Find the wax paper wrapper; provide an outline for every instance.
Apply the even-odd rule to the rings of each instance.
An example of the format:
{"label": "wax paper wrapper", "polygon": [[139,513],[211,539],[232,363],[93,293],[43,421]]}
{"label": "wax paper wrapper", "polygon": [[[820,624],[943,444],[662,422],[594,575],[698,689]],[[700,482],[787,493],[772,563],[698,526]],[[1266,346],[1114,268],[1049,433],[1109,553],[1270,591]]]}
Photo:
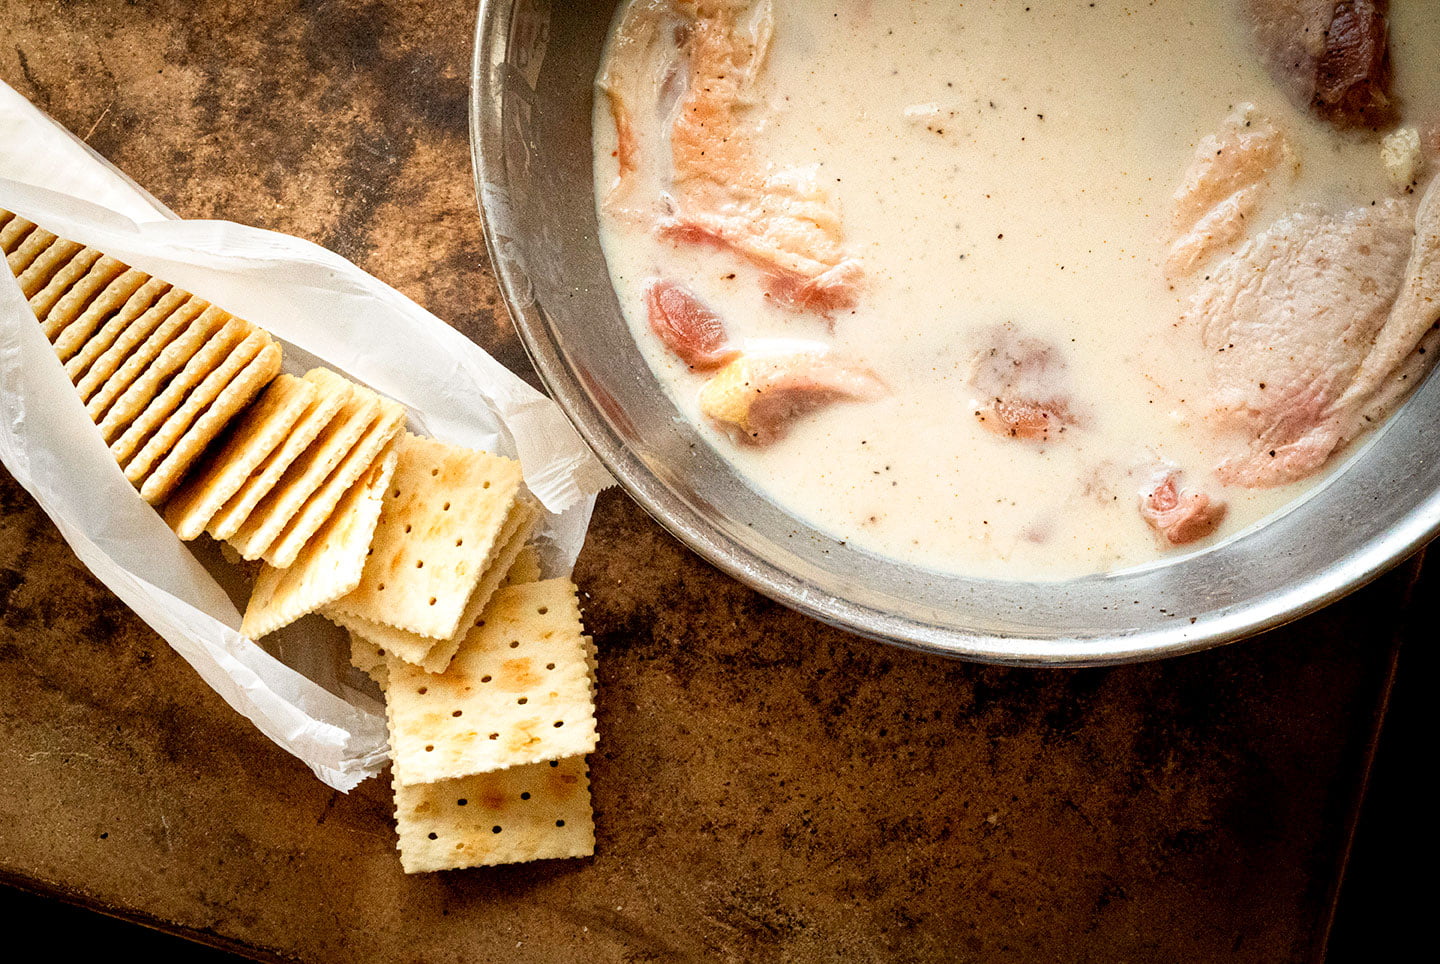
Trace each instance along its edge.
{"label": "wax paper wrapper", "polygon": [[[225,222],[183,221],[6,85],[0,82],[0,205],[62,236],[94,247],[267,329],[284,345],[286,370],[297,374],[321,363],[408,405],[412,430],[520,459],[527,485],[549,512],[538,537],[546,576],[569,573],[583,541],[596,494],[610,479],[555,405],[431,313],[332,252],[296,238]],[[349,666],[345,636],[316,616],[256,643],[238,633],[246,589],[237,570],[224,564],[212,543],[182,544],[125,478],[92,423],[9,271],[0,271],[0,460],[49,515],[82,562],[185,658],[228,703],[337,790],[348,790],[383,767],[387,756],[384,708],[368,679]]]}

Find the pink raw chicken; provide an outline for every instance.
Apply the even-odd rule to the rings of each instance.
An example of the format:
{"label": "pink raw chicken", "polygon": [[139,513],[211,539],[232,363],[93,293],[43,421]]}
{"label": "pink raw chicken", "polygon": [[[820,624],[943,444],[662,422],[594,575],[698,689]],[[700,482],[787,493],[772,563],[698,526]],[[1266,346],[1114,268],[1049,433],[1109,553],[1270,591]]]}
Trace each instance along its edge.
{"label": "pink raw chicken", "polygon": [[1180,545],[1195,541],[1211,534],[1223,520],[1227,509],[1226,503],[1212,498],[1206,493],[1190,489],[1181,489],[1178,470],[1167,468],[1161,470],[1151,485],[1140,493],[1140,514],[1147,524],[1172,545]]}
{"label": "pink raw chicken", "polygon": [[[806,169],[773,169],[755,145],[760,119],[753,88],[770,46],[773,16],[770,0],[642,0],[627,10],[600,81],[617,128],[619,177],[607,203],[633,208],[635,191],[646,173],[673,191],[657,229],[676,243],[713,245],[733,252],[756,266],[765,277],[767,294],[784,307],[827,314],[856,304],[861,268],[843,249],[840,219]],[[669,157],[640,134],[646,126],[636,111],[651,110],[669,122]]]}
{"label": "pink raw chicken", "polygon": [[803,351],[779,354],[743,355],[719,370],[700,392],[701,411],[739,442],[762,446],[783,438],[794,419],[836,401],[871,401],[886,395],[886,385],[869,369],[831,357],[822,351]]}
{"label": "pink raw chicken", "polygon": [[1019,334],[1012,323],[992,327],[987,336],[987,343],[975,356],[969,381],[979,397],[972,402],[977,420],[988,430],[1007,437],[1033,441],[1047,441],[1079,422],[1065,392],[1067,366],[1054,345],[1039,338]]}
{"label": "pink raw chicken", "polygon": [[1220,133],[1201,139],[1185,179],[1173,197],[1170,229],[1173,242],[1164,265],[1167,275],[1174,278],[1190,275],[1215,254],[1241,241],[1267,190],[1273,173],[1295,173],[1295,162],[1283,134],[1251,104],[1243,104],[1227,120]]}
{"label": "pink raw chicken", "polygon": [[658,278],[646,287],[646,301],[648,320],[653,331],[673,353],[694,370],[710,370],[732,360],[739,352],[730,342],[723,320],[684,286]]}
{"label": "pink raw chicken", "polygon": [[1391,74],[1388,39],[1388,0],[1245,0],[1263,61],[1278,84],[1297,105],[1309,109],[1340,128],[1383,128],[1395,120],[1395,104],[1390,91]]}
{"label": "pink raw chicken", "polygon": [[669,118],[681,89],[689,84],[683,73],[686,65],[677,55],[687,36],[689,19],[672,0],[635,0],[628,6],[623,23],[613,36],[608,57],[598,81],[599,90],[605,95],[617,133],[616,155],[619,174],[606,199],[607,205],[640,216],[632,209],[636,202],[635,194],[645,173],[657,174],[670,163],[663,146],[642,138],[638,129],[646,120],[636,112],[652,110],[656,121]]}
{"label": "pink raw chicken", "polygon": [[1216,470],[1225,483],[1255,487],[1285,484],[1314,473],[1341,444],[1384,417],[1420,378],[1434,354],[1440,308],[1440,180],[1433,180],[1422,199],[1387,200],[1334,215],[1307,208],[1280,220],[1218,265],[1193,299],[1190,313],[1204,322],[1203,342],[1211,350],[1216,407],[1221,424],[1246,438],[1245,450],[1223,461]]}

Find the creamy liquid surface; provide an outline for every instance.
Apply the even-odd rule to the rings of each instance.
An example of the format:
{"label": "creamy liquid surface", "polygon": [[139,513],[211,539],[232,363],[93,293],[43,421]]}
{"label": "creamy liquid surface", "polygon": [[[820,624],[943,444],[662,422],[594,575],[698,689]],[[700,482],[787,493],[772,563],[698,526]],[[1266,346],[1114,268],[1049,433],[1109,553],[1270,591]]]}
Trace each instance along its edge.
{"label": "creamy liquid surface", "polygon": [[[756,272],[726,253],[657,240],[644,224],[601,208],[602,242],[616,289],[638,344],[676,403],[760,492],[841,540],[922,566],[975,576],[1043,580],[1114,570],[1213,545],[1255,524],[1323,480],[1323,474],[1274,490],[1222,487],[1211,471],[1227,451],[1207,426],[1209,377],[1195,322],[1181,322],[1188,291],[1171,288],[1162,274],[1170,200],[1202,137],[1218,131],[1235,106],[1249,101],[1285,131],[1300,166],[1292,187],[1274,190],[1256,222],[1261,225],[1307,201],[1335,210],[1393,195],[1375,139],[1347,139],[1291,105],[1263,68],[1232,0],[1029,0],[786,0],[775,4],[774,41],[760,81],[763,153],[777,168],[810,165],[843,218],[846,247],[865,264],[859,305],[826,320],[776,308],[765,299]],[[768,447],[738,446],[700,417],[697,398],[703,380],[661,346],[647,325],[643,288],[655,276],[685,283],[723,317],[737,341],[780,338],[822,342],[870,366],[893,390],[882,401],[833,405],[796,422],[785,439]],[[982,331],[1003,322],[1057,344],[1068,365],[1069,390],[1084,423],[1047,442],[1022,442],[992,434],[977,422],[969,376]],[[1228,515],[1216,535],[1191,547],[1167,548],[1139,517],[1137,495],[1157,457],[1182,468],[1187,482],[1229,501]],[[1440,117],[1440,88],[1423,67],[1440,63],[1440,18],[1428,0],[1392,0],[1391,45],[1396,90],[1409,118]],[[614,123],[598,97],[595,126],[596,197],[603,198],[616,176]]]}

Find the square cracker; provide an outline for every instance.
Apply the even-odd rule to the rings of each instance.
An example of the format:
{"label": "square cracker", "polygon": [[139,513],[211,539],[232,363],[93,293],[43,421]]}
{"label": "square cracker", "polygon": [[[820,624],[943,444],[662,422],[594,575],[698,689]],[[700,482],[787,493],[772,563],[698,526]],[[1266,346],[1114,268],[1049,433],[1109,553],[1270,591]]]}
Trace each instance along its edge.
{"label": "square cracker", "polygon": [[[197,458],[226,427],[281,370],[282,352],[266,333],[256,330],[246,342],[260,341],[261,348],[220,390],[171,447],[140,484],[142,499],[156,506],[168,497]],[[208,396],[208,380],[191,395],[191,400]],[[174,420],[189,421],[178,413],[157,433],[156,438],[162,437]],[[230,357],[244,357],[243,344]],[[227,359],[226,368],[216,374],[223,374],[231,363]]]}
{"label": "square cracker", "polygon": [[152,279],[142,272],[129,268],[109,283],[94,299],[77,318],[52,338],[56,353],[61,361],[67,361],[89,341],[92,335],[125,306],[136,292]]}
{"label": "square cracker", "polygon": [[315,399],[278,446],[245,481],[239,490],[229,498],[208,524],[207,529],[217,540],[227,540],[236,534],[261,500],[274,488],[294,461],[300,456],[335,417],[351,396],[353,385],[328,369],[318,368],[307,373],[303,380],[316,387]]}
{"label": "square cracker", "polygon": [[378,416],[321,485],[305,502],[261,556],[266,562],[281,569],[291,565],[301,550],[329,516],[343,493],[375,462],[402,430],[407,414],[403,405],[381,396]]}
{"label": "square cracker", "polygon": [[[253,328],[239,319],[232,319],[168,386],[156,403],[163,409],[171,409],[125,466],[127,478],[138,485],[149,476],[150,470],[170,454],[181,437],[185,436],[196,421],[209,411],[211,405],[252,362],[269,348],[275,349],[266,355],[266,364],[262,366],[267,380],[279,371],[280,354],[267,333]],[[140,425],[143,419],[137,419],[134,427]],[[263,384],[251,388],[257,392]],[[171,394],[179,403],[172,404]]]}
{"label": "square cracker", "polygon": [[110,256],[100,256],[84,275],[75,281],[47,311],[42,314],[37,310],[36,315],[40,319],[43,332],[52,343],[60,333],[84,313],[94,298],[114,280],[128,270],[128,266]]}
{"label": "square cracker", "polygon": [[76,250],[73,242],[58,239],[31,265],[21,277],[22,290],[36,289],[34,294],[29,296],[29,305],[37,319],[44,320],[54,305],[103,257],[102,253],[90,248],[80,248]]}
{"label": "square cracker", "polygon": [[[388,685],[388,675],[385,671],[387,651],[363,636],[352,631],[346,631],[350,641],[351,664],[372,676],[383,689]],[[592,695],[598,693],[598,650],[593,637],[587,634],[582,637],[591,687]]]}
{"label": "square cracker", "polygon": [[477,621],[540,518],[539,511],[523,501],[517,501],[497,541],[499,546],[466,605],[460,624],[463,629],[449,640],[437,640],[370,620],[347,615],[328,608],[321,612],[331,621],[387,650],[396,656],[431,673],[442,673],[452,660],[466,633]]}
{"label": "square cracker", "polygon": [[541,517],[541,512],[525,497],[516,502],[496,542],[497,547],[490,562],[467,603],[459,625],[461,629],[449,641],[440,641],[431,647],[419,665],[429,673],[444,673],[469,631],[482,617],[483,613],[513,565],[515,558],[529,539]]}
{"label": "square cracker", "polygon": [[360,587],[332,606],[337,611],[437,639],[450,639],[459,632],[466,606],[498,546],[497,539],[521,488],[520,464],[509,459],[406,434],[399,463]]}
{"label": "square cracker", "polygon": [[199,299],[190,299],[155,329],[86,405],[108,444],[119,437],[154,398],[163,383],[186,364],[228,317]]}
{"label": "square cracker", "polygon": [[102,431],[111,442],[111,451],[122,465],[127,465],[146,442],[183,403],[187,396],[208,376],[222,366],[225,360],[250,334],[252,330],[248,323],[213,308],[203,314],[141,374],[110,410],[101,424]]}
{"label": "square cracker", "polygon": [[280,444],[318,394],[314,383],[289,375],[281,375],[269,385],[256,403],[248,409],[220,448],[168,503],[165,512],[166,520],[182,540],[193,540],[202,533],[213,517]]}
{"label": "square cracker", "polygon": [[413,786],[395,785],[397,833],[402,866],[407,874],[555,858],[585,857],[594,854],[594,826],[587,767],[584,757],[577,756],[458,779]]}
{"label": "square cracker", "polygon": [[[195,301],[184,290],[171,288],[162,293],[157,301],[126,321],[121,321],[130,311],[129,307],[73,358],[65,365],[92,419],[100,418],[110,403],[133,379],[143,367],[141,357],[149,345],[156,355],[167,341],[152,341],[162,329],[167,330],[169,339],[200,312],[203,302]],[[97,343],[105,336],[113,337],[111,343],[100,348]],[[127,367],[131,369],[127,380],[116,378]],[[83,375],[78,369],[83,364]]]}
{"label": "square cracker", "polygon": [[265,565],[257,579],[242,622],[241,633],[258,639],[311,613],[353,588],[359,581],[386,490],[397,464],[397,452],[391,447],[344,494],[327,521],[304,548],[292,566],[284,570]]}
{"label": "square cracker", "polygon": [[387,708],[395,778],[400,785],[426,783],[590,752],[597,740],[590,676],[575,588],[567,578],[516,586],[497,592],[481,621],[468,633],[448,669],[438,676],[388,654]]}
{"label": "square cracker", "polygon": [[351,396],[337,415],[294,462],[265,497],[257,505],[236,533],[227,541],[247,560],[262,559],[269,547],[334,470],[380,414],[379,396],[358,386],[352,386]]}

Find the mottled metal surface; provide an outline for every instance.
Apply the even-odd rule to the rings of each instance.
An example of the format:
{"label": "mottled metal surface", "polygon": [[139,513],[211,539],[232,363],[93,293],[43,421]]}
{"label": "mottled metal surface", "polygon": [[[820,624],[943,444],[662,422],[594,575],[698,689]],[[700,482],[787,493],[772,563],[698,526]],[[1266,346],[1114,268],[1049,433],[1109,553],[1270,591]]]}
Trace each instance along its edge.
{"label": "mottled metal surface", "polygon": [[[0,472],[0,877],[143,919],[303,960],[652,960],[676,957],[1010,961],[1302,961],[1316,958],[1368,740],[1396,636],[1408,568],[1321,615],[1255,641],[1165,663],[1104,670],[1034,672],[949,663],[857,640],[788,612],[708,569],[617,493],[604,495],[577,576],[601,651],[601,748],[592,761],[599,851],[594,859],[405,878],[393,853],[388,789],[374,780],[349,796],[331,793],[228,709],[174,654],[85,572],[26,494]],[[514,368],[531,376],[486,271],[465,148],[465,83],[471,10],[457,0],[374,3],[0,2],[0,74],[186,216],[228,218],[298,234],[336,249],[452,322]]]}

